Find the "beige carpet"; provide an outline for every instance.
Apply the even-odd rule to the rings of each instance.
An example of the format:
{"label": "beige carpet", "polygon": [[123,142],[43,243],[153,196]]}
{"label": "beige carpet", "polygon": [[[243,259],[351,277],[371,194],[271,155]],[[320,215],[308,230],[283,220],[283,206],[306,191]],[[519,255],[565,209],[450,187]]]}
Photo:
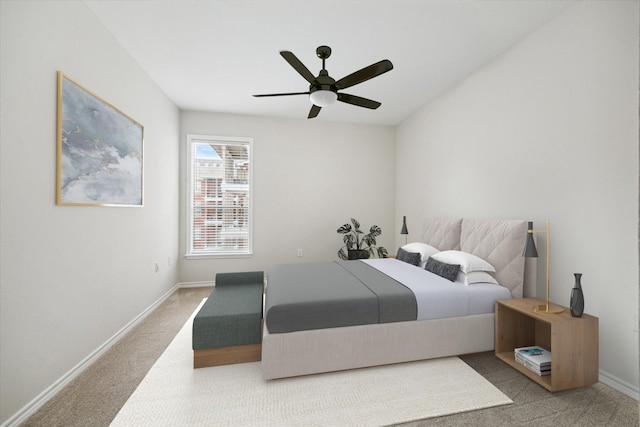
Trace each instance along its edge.
{"label": "beige carpet", "polygon": [[474,410],[513,403],[510,399],[466,364],[456,357],[286,379],[265,381],[261,377],[260,362],[198,369],[192,369],[191,329],[194,313],[155,364],[112,422],[113,426],[380,426]]}

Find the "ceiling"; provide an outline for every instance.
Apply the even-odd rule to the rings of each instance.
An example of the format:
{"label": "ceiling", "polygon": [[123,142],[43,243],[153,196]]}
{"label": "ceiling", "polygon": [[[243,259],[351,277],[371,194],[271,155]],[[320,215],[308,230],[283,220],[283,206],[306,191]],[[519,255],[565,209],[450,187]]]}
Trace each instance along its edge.
{"label": "ceiling", "polygon": [[343,92],[382,102],[382,106],[375,111],[339,102],[323,109],[315,120],[388,125],[399,124],[421,107],[453,86],[572,5],[575,0],[373,0],[325,0],[253,1],[208,0],[131,1],[85,1],[90,9],[162,90],[179,108],[186,110],[306,119],[311,105],[307,96],[255,98],[252,94],[308,91],[308,84],[278,53],[282,50],[292,51],[315,76],[322,67],[315,51],[319,45],[329,45],[333,52],[326,62],[328,73],[336,80],[382,59],[389,59],[395,67],[392,71],[347,89]]}

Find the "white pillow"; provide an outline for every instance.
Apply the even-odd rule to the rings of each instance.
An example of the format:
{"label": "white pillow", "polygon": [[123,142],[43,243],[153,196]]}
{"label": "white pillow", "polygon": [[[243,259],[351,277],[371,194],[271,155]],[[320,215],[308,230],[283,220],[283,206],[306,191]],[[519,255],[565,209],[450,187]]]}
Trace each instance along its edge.
{"label": "white pillow", "polygon": [[438,249],[425,243],[419,242],[413,242],[400,247],[407,252],[420,253],[421,259],[419,266],[424,269],[428,258],[434,254],[439,252]]}
{"label": "white pillow", "polygon": [[474,271],[482,271],[495,272],[495,268],[488,262],[472,254],[455,250],[446,250],[430,256],[439,261],[450,264],[459,264],[461,272],[468,273]]}
{"label": "white pillow", "polygon": [[457,281],[461,282],[465,285],[470,285],[474,283],[488,283],[499,284],[492,275],[487,272],[483,271],[473,271],[469,273],[464,273],[460,271],[457,276]]}

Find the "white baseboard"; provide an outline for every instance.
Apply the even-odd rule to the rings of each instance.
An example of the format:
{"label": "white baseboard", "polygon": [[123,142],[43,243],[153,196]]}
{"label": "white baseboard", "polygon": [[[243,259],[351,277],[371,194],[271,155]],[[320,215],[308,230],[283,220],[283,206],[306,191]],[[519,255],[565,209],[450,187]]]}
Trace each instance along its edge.
{"label": "white baseboard", "polygon": [[143,320],[163,302],[179,289],[180,285],[175,285],[155,302],[94,351],[46,389],[16,413],[0,425],[0,427],[16,427],[25,421],[92,364],[122,338]]}
{"label": "white baseboard", "polygon": [[191,288],[208,287],[215,286],[215,282],[213,281],[200,281],[198,282],[181,282],[176,285],[180,288]]}
{"label": "white baseboard", "polygon": [[634,385],[624,381],[601,370],[599,372],[599,382],[600,382],[630,397],[636,400],[640,400],[640,391],[638,385]]}

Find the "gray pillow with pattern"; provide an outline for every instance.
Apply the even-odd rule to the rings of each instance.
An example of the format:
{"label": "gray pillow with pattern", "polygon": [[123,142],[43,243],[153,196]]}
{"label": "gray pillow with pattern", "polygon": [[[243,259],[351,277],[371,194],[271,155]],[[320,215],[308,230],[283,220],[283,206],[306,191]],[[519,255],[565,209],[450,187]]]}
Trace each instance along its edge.
{"label": "gray pillow with pattern", "polygon": [[446,279],[453,282],[456,280],[460,268],[460,264],[449,264],[436,260],[431,257],[429,257],[426,264],[425,269]]}
{"label": "gray pillow with pattern", "polygon": [[413,265],[416,266],[420,263],[421,259],[421,254],[417,252],[410,252],[405,250],[399,247],[396,257],[399,260]]}

